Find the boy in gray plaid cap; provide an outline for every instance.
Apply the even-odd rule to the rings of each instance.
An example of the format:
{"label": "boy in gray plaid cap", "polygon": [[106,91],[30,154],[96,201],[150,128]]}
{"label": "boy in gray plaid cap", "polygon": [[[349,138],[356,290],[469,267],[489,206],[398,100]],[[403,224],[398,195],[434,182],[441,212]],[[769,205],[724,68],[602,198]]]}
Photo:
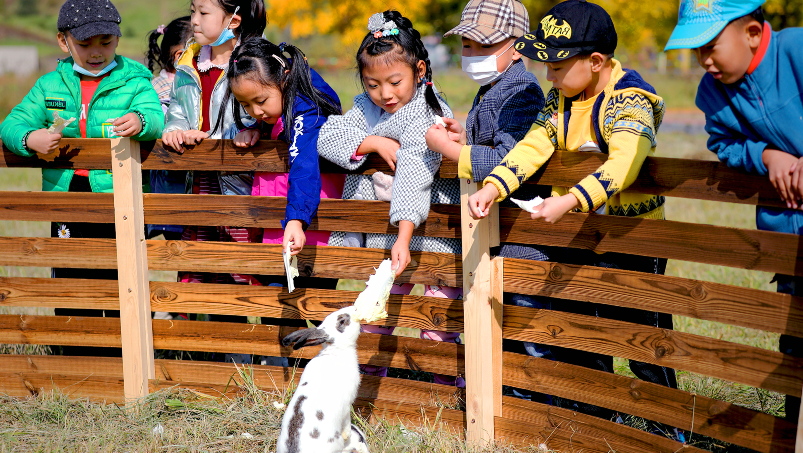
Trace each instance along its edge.
{"label": "boy in gray plaid cap", "polygon": [[[460,178],[482,181],[507,154],[528,132],[544,105],[545,99],[536,77],[526,70],[522,57],[513,47],[515,40],[528,32],[530,24],[528,14],[522,3],[516,0],[471,0],[463,11],[460,24],[443,36],[460,35],[462,39],[462,68],[480,87],[467,118],[465,130],[455,119],[444,118],[448,129],[436,125],[429,129],[426,136],[428,148],[458,163],[458,173]],[[503,243],[495,255],[512,258],[546,260],[535,247]],[[505,293],[505,303],[530,306],[530,296]],[[535,186],[529,185],[519,189],[514,197],[527,200],[535,197]],[[506,340],[504,350],[525,353],[522,343]],[[513,395],[529,399],[533,398],[527,391],[512,389]],[[541,402],[547,402],[542,395]]]}
{"label": "boy in gray plaid cap", "polygon": [[522,3],[516,0],[471,0],[463,11],[460,24],[443,36],[458,35],[462,36],[462,67],[464,72],[480,85],[467,119],[465,129],[455,120],[447,120],[447,129],[437,125],[429,130],[426,137],[428,146],[445,157],[459,162],[459,177],[480,182],[527,133],[544,105],[544,95],[535,76],[527,71],[519,53],[513,47],[514,41],[528,32],[529,28],[528,14]]}

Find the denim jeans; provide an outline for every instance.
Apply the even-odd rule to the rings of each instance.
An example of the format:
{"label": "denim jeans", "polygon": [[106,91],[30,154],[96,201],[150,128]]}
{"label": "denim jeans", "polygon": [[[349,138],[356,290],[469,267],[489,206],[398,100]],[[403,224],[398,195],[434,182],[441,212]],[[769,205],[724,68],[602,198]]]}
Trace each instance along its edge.
{"label": "denim jeans", "polygon": [[[774,279],[777,283],[777,292],[797,296],[803,296],[803,278],[790,276],[786,275],[776,274]],[[779,352],[796,357],[803,357],[803,338],[782,334],[779,340]],[[785,419],[796,424],[799,417],[799,413],[801,402],[800,398],[786,395],[785,400]]]}
{"label": "denim jeans", "polygon": [[[547,309],[590,316],[617,320],[667,329],[673,329],[672,315],[636,309],[538,296],[512,294],[506,297],[510,304],[530,308]],[[590,251],[543,247],[543,256],[549,260],[570,264],[587,265],[660,274],[665,272],[666,260],[662,259],[615,253],[596,254]],[[614,372],[613,358],[607,355],[528,342],[523,342],[521,347],[527,355],[568,363],[606,372]],[[676,375],[673,369],[630,359],[629,368],[639,379],[677,389]],[[609,419],[613,416],[613,411],[588,404],[555,397],[556,405],[587,414]],[[514,390],[513,395],[527,397],[526,393]],[[505,350],[514,350],[511,344]],[[538,399],[534,394],[531,399]]]}

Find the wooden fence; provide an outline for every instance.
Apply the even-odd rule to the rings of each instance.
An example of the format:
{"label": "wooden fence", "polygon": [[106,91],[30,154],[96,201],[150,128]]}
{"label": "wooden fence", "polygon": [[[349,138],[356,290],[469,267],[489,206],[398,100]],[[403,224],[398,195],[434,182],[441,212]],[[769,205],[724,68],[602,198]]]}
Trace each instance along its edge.
{"label": "wooden fence", "polygon": [[[364,376],[355,406],[366,416],[388,417],[414,423],[434,423],[474,442],[501,440],[521,445],[542,443],[562,451],[673,452],[700,449],[633,428],[560,408],[501,395],[503,384],[601,406],[762,452],[803,452],[803,429],[771,415],[729,403],[619,375],[502,351],[503,337],[595,352],[670,367],[799,397],[803,388],[803,359],[711,338],[618,321],[501,304],[504,291],[650,310],[803,337],[803,300],[789,295],[682,278],[584,266],[491,257],[490,248],[502,242],[561,246],[605,252],[611,251],[803,276],[803,243],[799,236],[696,224],[571,213],[556,225],[532,222],[521,209],[497,208],[486,220],[474,221],[467,214],[465,201],[478,185],[461,179],[462,206],[436,205],[415,234],[462,239],[464,256],[413,251],[411,264],[397,281],[465,287],[465,301],[418,296],[390,296],[386,325],[463,332],[465,345],[432,342],[415,338],[362,334],[358,347],[359,363],[466,376],[465,395],[450,387],[402,379]],[[255,149],[239,150],[224,141],[208,141],[180,155],[155,144],[146,149],[133,140],[63,139],[57,153],[25,159],[4,150],[0,167],[113,169],[114,194],[19,192],[0,193],[0,220],[115,223],[117,240],[0,237],[0,265],[50,267],[60,262],[76,268],[119,269],[119,281],[66,279],[0,278],[0,306],[120,309],[121,318],[0,315],[0,343],[122,347],[122,358],[0,355],[0,392],[17,396],[35,395],[56,387],[81,397],[122,402],[174,384],[213,394],[237,392],[233,364],[154,359],[153,349],[312,357],[318,350],[281,348],[279,339],[291,330],[274,326],[212,322],[151,320],[151,310],[320,320],[356,299],[357,292],[303,289],[287,294],[286,288],[148,281],[148,270],[220,272],[284,275],[279,245],[144,240],[144,223],[277,228],[284,215],[285,198],[141,194],[141,169],[287,171],[287,146],[280,142],[262,142]],[[719,163],[649,157],[631,191],[721,202],[781,206],[767,179],[736,172]],[[309,246],[300,254],[299,269],[306,276],[365,280],[389,250]],[[323,199],[313,229],[392,234],[386,202]],[[592,153],[556,153],[532,182],[548,185],[572,185],[598,167],[603,157]],[[286,387],[297,377],[285,368],[254,365],[254,382],[263,388]],[[382,161],[370,158],[361,172],[390,171]],[[443,163],[440,177],[456,177],[456,165]],[[343,172],[327,163],[321,171]]]}

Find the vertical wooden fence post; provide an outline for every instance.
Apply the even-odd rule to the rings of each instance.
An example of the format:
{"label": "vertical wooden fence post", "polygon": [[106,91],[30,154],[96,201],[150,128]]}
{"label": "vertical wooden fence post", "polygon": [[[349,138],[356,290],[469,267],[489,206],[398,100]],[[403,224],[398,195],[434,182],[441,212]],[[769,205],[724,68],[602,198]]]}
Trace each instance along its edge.
{"label": "vertical wooden fence post", "polygon": [[124,384],[125,400],[132,400],[148,394],[148,379],[155,379],[155,373],[148,270],[145,236],[140,146],[139,142],[126,138],[111,139],[111,147],[115,216],[117,260]]}
{"label": "vertical wooden fence post", "polygon": [[[468,211],[468,197],[479,189],[479,184],[461,178],[461,207],[463,268],[465,346],[467,439],[470,444],[478,445],[488,444],[494,440],[494,416],[501,416],[501,374],[502,358],[501,354],[502,336],[501,328],[502,314],[501,277],[495,276],[489,249],[498,239],[498,231],[494,234],[491,230],[498,227],[498,204],[495,203],[488,217],[479,221],[473,220]],[[501,271],[501,259],[495,269]]]}
{"label": "vertical wooden fence post", "polygon": [[796,440],[795,453],[803,453],[803,397],[801,400],[801,406],[799,412],[798,419]]}

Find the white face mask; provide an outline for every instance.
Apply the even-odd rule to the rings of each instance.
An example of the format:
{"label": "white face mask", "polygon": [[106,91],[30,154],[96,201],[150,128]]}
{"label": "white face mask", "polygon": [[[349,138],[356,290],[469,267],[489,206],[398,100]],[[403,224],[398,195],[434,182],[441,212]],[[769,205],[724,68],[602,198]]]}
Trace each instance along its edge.
{"label": "white face mask", "polygon": [[[497,61],[498,55],[487,55],[488,56],[462,57],[462,70],[473,80],[482,86],[493,83],[501,77],[513,63],[512,61],[502,73],[497,70]],[[499,55],[503,54],[513,47],[514,42],[502,52]]]}

